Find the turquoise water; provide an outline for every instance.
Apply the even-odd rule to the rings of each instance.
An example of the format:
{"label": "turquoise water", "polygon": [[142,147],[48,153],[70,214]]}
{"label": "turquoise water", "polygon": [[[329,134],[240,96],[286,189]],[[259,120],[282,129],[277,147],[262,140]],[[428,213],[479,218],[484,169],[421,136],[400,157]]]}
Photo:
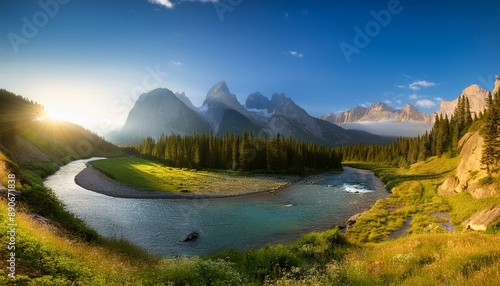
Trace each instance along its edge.
{"label": "turquoise water", "polygon": [[[325,174],[314,176],[274,193],[263,193],[240,197],[217,199],[127,199],[110,197],[87,190],[77,185],[74,181],[75,175],[85,168],[85,163],[89,160],[79,160],[66,165],[44,182],[46,186],[52,189],[65,205],[68,211],[73,213],[102,235],[108,237],[124,238],[156,254],[166,256],[185,256],[200,255],[233,248],[259,247],[269,243],[289,243],[306,232],[323,230],[342,224],[352,215],[366,209],[378,199],[390,195],[384,188],[384,184],[370,172],[346,167],[341,174]],[[197,240],[189,242],[182,242],[183,238],[193,231],[201,234]]]}

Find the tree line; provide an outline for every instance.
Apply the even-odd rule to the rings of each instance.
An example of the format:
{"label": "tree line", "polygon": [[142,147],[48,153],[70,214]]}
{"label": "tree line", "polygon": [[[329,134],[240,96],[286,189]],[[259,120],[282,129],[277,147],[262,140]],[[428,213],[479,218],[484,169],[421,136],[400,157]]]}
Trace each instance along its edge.
{"label": "tree line", "polygon": [[372,144],[368,145],[361,143],[354,145],[347,145],[338,148],[344,160],[370,162],[380,164],[395,166],[406,167],[419,161],[423,161],[432,156],[436,156],[440,157],[444,154],[448,154],[452,156],[458,155],[458,143],[460,139],[467,131],[474,121],[484,116],[482,113],[472,115],[468,98],[462,96],[458,98],[458,102],[453,114],[449,119],[447,115],[436,114],[433,127],[430,132],[426,132],[424,135],[411,138],[400,137],[394,142],[390,144]]}
{"label": "tree line", "polygon": [[200,169],[220,169],[244,171],[251,171],[256,170],[270,172],[291,172],[299,174],[309,171],[328,170],[341,168],[342,157],[336,149],[301,141],[278,134],[273,138],[257,137],[250,133],[244,131],[242,135],[236,135],[228,133],[221,137],[205,133],[197,135],[164,135],[156,139],[149,137],[144,140],[136,147],[140,154],[145,157],[158,160],[167,165],[176,167]]}

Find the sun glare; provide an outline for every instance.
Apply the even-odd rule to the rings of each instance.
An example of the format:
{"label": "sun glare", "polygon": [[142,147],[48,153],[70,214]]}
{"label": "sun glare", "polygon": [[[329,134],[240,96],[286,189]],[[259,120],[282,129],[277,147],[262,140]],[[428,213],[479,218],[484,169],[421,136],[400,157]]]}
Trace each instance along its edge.
{"label": "sun glare", "polygon": [[57,121],[69,121],[65,113],[60,111],[61,110],[49,109],[47,111],[47,115],[48,119],[54,120]]}

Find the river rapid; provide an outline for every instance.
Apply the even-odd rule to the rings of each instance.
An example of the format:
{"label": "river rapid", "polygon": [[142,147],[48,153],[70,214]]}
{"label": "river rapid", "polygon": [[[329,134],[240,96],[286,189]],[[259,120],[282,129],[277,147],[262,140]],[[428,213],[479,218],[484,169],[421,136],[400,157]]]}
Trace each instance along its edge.
{"label": "river rapid", "polygon": [[[343,172],[338,174],[327,173],[309,177],[273,193],[261,193],[238,197],[210,199],[131,199],[111,197],[87,190],[77,185],[74,181],[75,176],[86,167],[85,163],[95,158],[70,162],[44,181],[45,186],[51,188],[67,209],[81,219],[89,226],[105,237],[123,238],[157,255],[166,256],[186,256],[201,255],[229,249],[243,249],[249,247],[260,247],[268,243],[290,243],[304,233],[323,230],[343,224],[351,215],[366,210],[378,199],[387,197],[389,194],[384,187],[383,182],[368,171],[345,167]],[[193,232],[199,233],[199,238],[193,241],[183,242],[184,237]]]}

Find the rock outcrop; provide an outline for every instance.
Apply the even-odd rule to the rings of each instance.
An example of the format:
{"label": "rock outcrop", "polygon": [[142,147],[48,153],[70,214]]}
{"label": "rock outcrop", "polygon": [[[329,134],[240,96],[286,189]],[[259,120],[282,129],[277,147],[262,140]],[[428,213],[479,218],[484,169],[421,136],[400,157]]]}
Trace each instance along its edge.
{"label": "rock outcrop", "polygon": [[500,220],[500,205],[491,206],[479,211],[473,215],[468,219],[461,224],[467,229],[475,230],[480,231],[486,231],[487,227],[492,223],[496,221]]}
{"label": "rock outcrop", "polygon": [[[466,97],[469,101],[470,106],[470,110],[472,114],[477,114],[485,110],[487,102],[488,94],[489,92],[475,84],[474,84],[464,89],[459,97]],[[453,114],[456,107],[458,103],[458,98],[451,101],[447,100],[443,100],[440,105],[439,111],[436,111],[437,114],[447,115],[449,118]]]}
{"label": "rock outcrop", "polygon": [[348,228],[352,227],[356,222],[362,214],[363,213],[359,213],[352,215],[345,223],[345,227]]}
{"label": "rock outcrop", "polygon": [[438,189],[439,194],[446,195],[468,191],[475,199],[480,199],[495,195],[499,192],[491,185],[481,185],[479,180],[487,176],[486,170],[482,169],[481,161],[483,144],[484,144],[483,138],[477,130],[476,132],[466,134],[459,143],[461,147],[460,158],[461,158],[457,168],[455,176],[448,178]]}

